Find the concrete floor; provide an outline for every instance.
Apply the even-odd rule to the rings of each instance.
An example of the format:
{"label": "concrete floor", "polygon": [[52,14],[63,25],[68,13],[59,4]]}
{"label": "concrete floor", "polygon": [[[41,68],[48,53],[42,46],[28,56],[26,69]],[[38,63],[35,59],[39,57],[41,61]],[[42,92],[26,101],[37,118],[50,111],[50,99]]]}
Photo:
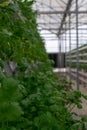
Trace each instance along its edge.
{"label": "concrete floor", "polygon": [[[87,100],[86,100],[82,98],[82,104],[83,108],[81,109],[77,109],[75,106],[74,110],[79,114],[82,115],[87,116]],[[84,86],[84,84],[80,84],[79,87],[79,89],[81,92],[82,93],[86,95],[87,95],[87,85]],[[73,82],[72,88],[74,89],[78,89],[76,87],[76,84],[74,80],[72,80]]]}
{"label": "concrete floor", "polygon": [[[73,110],[74,111],[80,115],[82,115],[87,116],[87,100],[86,100],[82,98],[81,101],[82,99],[82,104],[83,108],[81,109],[79,109],[75,107]],[[65,76],[66,77],[67,76],[67,80],[69,81],[69,77],[67,75],[66,71],[66,69],[54,69],[54,71],[57,75],[58,77],[61,76]],[[81,92],[82,93],[86,95],[87,95],[87,85],[86,84],[84,85],[85,84],[80,84],[79,87],[79,89]],[[72,79],[71,82],[73,83],[72,88],[76,90],[77,90],[77,88],[76,81]],[[86,80],[87,80],[87,79],[86,78]]]}

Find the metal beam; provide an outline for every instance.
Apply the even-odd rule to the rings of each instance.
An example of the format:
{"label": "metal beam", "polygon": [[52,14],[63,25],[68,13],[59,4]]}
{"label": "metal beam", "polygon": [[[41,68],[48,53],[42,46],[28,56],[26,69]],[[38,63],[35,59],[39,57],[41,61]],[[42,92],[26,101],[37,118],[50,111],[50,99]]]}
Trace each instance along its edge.
{"label": "metal beam", "polygon": [[68,0],[68,2],[65,12],[61,21],[61,26],[60,24],[59,30],[57,35],[59,36],[61,32],[61,30],[65,21],[67,14],[67,13],[69,10],[71,6],[71,4],[73,0]]}
{"label": "metal beam", "polygon": [[[37,11],[38,16],[39,15],[43,15],[56,14],[66,14],[64,13],[69,14],[75,14],[77,12],[75,11],[71,11],[67,10],[66,12],[64,11]],[[78,11],[79,14],[87,14],[87,11]]]}
{"label": "metal beam", "polygon": [[43,28],[38,30],[50,30],[55,31],[53,30],[58,30],[58,28]]}
{"label": "metal beam", "polygon": [[[87,31],[87,27],[85,28],[78,28],[78,30],[83,30]],[[60,30],[66,30],[64,29],[68,30],[70,29],[70,28],[63,28]],[[70,27],[72,28],[71,29],[75,29],[75,27]]]}
{"label": "metal beam", "polygon": [[53,25],[58,25],[58,22],[51,22],[49,23],[48,21],[48,24],[45,20],[45,22],[39,22],[36,24],[41,25],[48,25],[46,24]]}
{"label": "metal beam", "polygon": [[[50,24],[54,25],[58,24],[57,25],[60,23],[56,22],[52,22],[48,23],[50,22],[47,23],[45,20],[44,22],[37,22],[38,25],[42,25],[47,24],[52,25]],[[87,22],[83,22],[79,21],[79,25],[82,24],[87,24]],[[70,23],[76,24],[76,22],[72,22]],[[64,23],[67,24],[67,23],[68,22]]]}
{"label": "metal beam", "polygon": [[[57,28],[41,28],[43,29],[38,29],[39,31],[44,30],[50,30],[54,31],[59,29]],[[87,30],[87,28],[78,28],[78,30]],[[62,27],[61,32],[62,30],[66,30],[64,29],[66,28],[63,28]],[[71,29],[75,29],[75,27],[70,27],[72,28]],[[67,30],[68,30],[71,28],[67,28],[65,29]],[[65,32],[65,31],[64,31],[64,32]]]}
{"label": "metal beam", "polygon": [[79,83],[80,85],[79,76],[79,68],[80,70],[79,65],[79,59],[80,61],[79,56],[79,37],[78,28],[79,30],[78,25],[78,21],[79,23],[78,18],[78,0],[76,0],[76,49],[77,47],[76,51],[77,49],[76,54],[76,65],[77,73],[76,71],[77,75],[76,73],[77,77],[76,75],[77,86],[77,90],[79,90]]}
{"label": "metal beam", "polygon": [[48,35],[41,35],[43,38],[48,39],[55,38],[53,39],[57,38],[53,36],[52,35],[48,37],[46,36]]}
{"label": "metal beam", "polygon": [[45,39],[43,40],[50,41],[54,41],[58,40],[58,38],[56,39]]}

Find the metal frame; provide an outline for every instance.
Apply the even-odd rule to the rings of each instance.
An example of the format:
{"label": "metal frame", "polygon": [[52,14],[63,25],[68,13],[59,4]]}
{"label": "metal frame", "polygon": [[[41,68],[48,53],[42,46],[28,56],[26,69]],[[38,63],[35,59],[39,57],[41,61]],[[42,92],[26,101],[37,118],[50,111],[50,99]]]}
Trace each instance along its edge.
{"label": "metal frame", "polygon": [[[80,66],[79,68],[79,63],[83,61],[80,60],[79,47],[82,44],[79,41],[79,35],[83,35],[83,37],[81,38],[84,42],[87,41],[86,34],[85,35],[85,29],[87,33],[87,26],[85,28],[82,26],[81,28],[81,24],[82,25],[87,25],[87,12],[86,8],[87,6],[87,1],[85,0],[80,1],[76,0],[47,0],[41,1],[43,0],[37,0],[38,5],[37,10],[38,19],[39,19],[37,23],[40,28],[39,31],[46,30],[48,30],[48,32],[51,32],[50,35],[51,36],[46,36],[47,34],[46,32],[45,35],[41,35],[46,38],[44,39],[47,41],[52,41],[59,40],[58,44],[59,48],[61,48],[62,45],[65,44],[65,52],[66,54],[68,50],[69,52],[69,62],[70,82],[71,80],[71,75],[72,57],[72,50],[74,45],[76,48],[76,59],[74,60],[76,63],[76,70],[77,68],[76,75],[77,88],[79,91],[79,72]],[[53,2],[56,2],[56,7],[58,7],[58,11],[53,4]],[[51,34],[55,34],[56,37],[52,37],[52,35]],[[40,17],[44,19],[41,21]],[[60,49],[60,56],[62,50]],[[84,33],[81,34],[81,31],[83,31]],[[69,45],[67,45],[67,42],[69,42]],[[42,8],[43,10],[40,9]],[[46,9],[47,7],[47,11]],[[46,19],[47,17],[47,21]],[[79,19],[81,20],[78,20]],[[74,30],[76,31],[73,31]]]}
{"label": "metal frame", "polygon": [[79,48],[78,50],[79,46],[78,31],[78,0],[76,0],[76,49],[77,47],[76,56],[76,62],[77,60],[76,65],[77,73],[76,77],[77,83],[77,88],[79,91]]}

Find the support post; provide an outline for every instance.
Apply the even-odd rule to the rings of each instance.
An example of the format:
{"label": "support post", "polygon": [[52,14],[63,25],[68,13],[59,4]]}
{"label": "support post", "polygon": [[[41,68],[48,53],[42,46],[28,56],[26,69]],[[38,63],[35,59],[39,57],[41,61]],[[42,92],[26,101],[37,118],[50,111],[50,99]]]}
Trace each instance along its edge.
{"label": "support post", "polygon": [[61,38],[59,36],[59,67],[61,70]]}
{"label": "support post", "polygon": [[77,90],[79,90],[79,48],[78,50],[79,46],[78,31],[78,0],[76,0],[76,49],[77,47],[76,56],[76,63],[77,73],[76,71],[77,77],[76,75],[77,79],[76,77],[77,82],[76,80],[77,84]]}
{"label": "support post", "polygon": [[65,33],[64,35],[65,39],[64,37],[65,43],[65,67],[66,71],[65,75],[67,75],[67,61],[66,57],[67,49],[67,37],[66,33],[67,35],[66,28],[66,20],[65,22]]}
{"label": "support post", "polygon": [[69,14],[69,79],[71,83],[71,67],[72,63],[71,54],[71,14]]}

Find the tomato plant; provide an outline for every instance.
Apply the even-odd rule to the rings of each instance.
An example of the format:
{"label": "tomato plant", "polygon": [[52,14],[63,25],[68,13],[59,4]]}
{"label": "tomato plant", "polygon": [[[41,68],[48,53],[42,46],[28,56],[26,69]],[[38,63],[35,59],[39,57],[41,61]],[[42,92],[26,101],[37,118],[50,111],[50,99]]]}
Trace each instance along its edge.
{"label": "tomato plant", "polygon": [[54,130],[76,130],[81,127],[84,130],[85,128],[84,122],[87,120],[82,118],[78,120],[73,119],[71,111],[67,107],[67,105],[72,104],[76,104],[80,108],[82,107],[80,101],[81,96],[87,97],[76,91],[66,91],[66,82],[68,81],[62,80],[60,81],[65,83],[63,85],[58,83],[58,81],[52,70],[51,62],[48,58],[44,45],[44,43],[39,33],[37,28],[36,17],[36,12],[32,10],[32,5],[34,1],[32,0],[28,1],[28,0],[23,1],[21,0],[14,0],[10,1],[2,0],[0,3],[0,59],[0,113],[0,130],[49,130],[47,129]]}

